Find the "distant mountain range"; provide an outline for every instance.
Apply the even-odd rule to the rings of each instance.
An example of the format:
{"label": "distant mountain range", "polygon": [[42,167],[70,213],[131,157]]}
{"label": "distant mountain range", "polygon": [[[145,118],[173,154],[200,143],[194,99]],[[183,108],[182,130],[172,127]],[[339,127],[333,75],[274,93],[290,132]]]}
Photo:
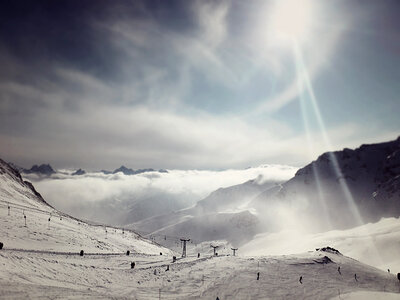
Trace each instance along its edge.
{"label": "distant mountain range", "polygon": [[[14,164],[10,163],[13,167],[15,169],[22,173],[29,174],[35,174],[47,176],[58,173],[48,164],[34,165],[29,169],[25,169]],[[107,174],[116,174],[120,172],[126,175],[135,175],[143,173],[150,172],[168,173],[168,171],[164,169],[155,170],[151,168],[133,170],[135,169],[128,168],[122,165],[122,166],[118,168],[113,171],[101,170],[102,173]],[[82,175],[86,174],[86,171],[80,168],[70,175]]]}
{"label": "distant mountain range", "polygon": [[275,232],[289,227],[303,228],[309,231],[320,232],[325,230],[349,228],[369,222],[375,222],[384,217],[400,217],[400,138],[390,142],[362,146],[354,150],[348,149],[322,154],[317,160],[298,170],[294,177],[286,182],[265,182],[254,180],[238,185],[215,191],[192,207],[166,214],[152,217],[128,224],[132,228],[161,234],[182,235],[189,236],[200,241],[220,239],[225,239],[234,244],[239,245],[250,239],[258,232]]}
{"label": "distant mountain range", "polygon": [[149,172],[153,172],[168,173],[168,171],[163,169],[161,169],[157,171],[151,168],[146,169],[142,169],[134,170],[130,168],[128,168],[122,165],[122,166],[118,168],[111,172],[111,171],[104,170],[100,171],[103,172],[105,174],[115,174],[120,172],[126,175],[134,175]]}
{"label": "distant mountain range", "polygon": [[[255,234],[263,232],[276,232],[290,227],[303,228],[308,231],[321,232],[326,230],[351,228],[358,225],[377,221],[383,217],[400,217],[400,137],[393,141],[378,144],[364,145],[354,150],[345,148],[341,151],[329,152],[323,154],[314,161],[297,171],[294,177],[285,182],[265,181],[261,177],[241,184],[216,190],[204,199],[197,202],[158,195],[149,195],[142,199],[137,199],[123,209],[119,219],[122,225],[142,231],[168,235],[187,236],[197,241],[224,239],[235,245],[240,245],[252,239]],[[106,174],[118,174],[133,175],[148,172],[168,172],[164,170],[144,169],[135,170],[123,166],[113,171],[101,171]],[[35,173],[50,175],[55,172],[50,165],[41,165],[22,172]],[[80,169],[73,175],[83,175],[85,171]],[[191,203],[191,207],[184,207],[185,203]]]}
{"label": "distant mountain range", "polygon": [[51,164],[41,164],[40,166],[36,165],[34,165],[29,169],[22,169],[22,172],[28,174],[36,173],[37,174],[49,176],[56,173],[56,171],[49,165]]}

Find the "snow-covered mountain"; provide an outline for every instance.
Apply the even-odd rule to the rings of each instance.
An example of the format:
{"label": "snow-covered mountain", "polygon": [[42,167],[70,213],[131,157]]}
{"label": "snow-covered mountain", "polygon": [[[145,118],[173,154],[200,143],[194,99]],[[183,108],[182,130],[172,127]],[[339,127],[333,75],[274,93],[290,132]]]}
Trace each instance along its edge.
{"label": "snow-covered mountain", "polygon": [[[0,299],[34,299],[53,298],[96,299],[125,298],[140,299],[228,299],[264,299],[268,297],[274,299],[330,299],[335,296],[342,300],[349,295],[366,299],[392,299],[398,295],[398,279],[391,273],[382,271],[330,250],[311,251],[301,254],[280,256],[242,257],[240,248],[236,256],[227,255],[230,249],[226,243],[222,245],[218,256],[213,256],[210,247],[205,243],[195,246],[192,242],[187,245],[187,257],[172,261],[173,252],[149,241],[131,231],[91,224],[68,216],[48,205],[30,183],[23,181],[19,173],[0,159],[0,243]],[[262,183],[248,182],[244,185],[250,189],[241,196],[253,193]],[[223,189],[208,198],[225,200]],[[209,211],[207,199],[200,205]],[[227,193],[240,188],[235,187],[226,189]],[[216,209],[227,210],[225,204]],[[127,255],[125,250],[130,250],[133,254]],[[386,231],[381,231],[381,235],[386,235]]]}
{"label": "snow-covered mountain", "polygon": [[233,244],[239,245],[251,239],[258,232],[277,232],[284,229],[300,228],[306,231],[319,232],[327,230],[349,228],[369,222],[375,222],[384,217],[400,217],[400,138],[394,141],[370,145],[363,145],[355,150],[347,149],[322,154],[317,160],[297,171],[294,177],[286,182],[262,182],[260,178],[226,188],[218,189],[192,207],[174,212],[147,218],[128,225],[132,228],[159,234],[180,235],[189,236],[198,241],[224,239]]}
{"label": "snow-covered mountain", "polygon": [[[320,231],[334,229],[349,228],[369,222],[375,222],[384,217],[395,217],[400,216],[400,138],[394,141],[369,145],[363,145],[355,150],[347,149],[340,151],[324,153],[319,158],[303,168],[298,170],[295,176],[287,182],[279,189],[272,189],[260,195],[252,203],[263,216],[264,224],[271,231],[276,231],[287,226],[304,226],[313,231]],[[275,216],[280,216],[279,220]]]}
{"label": "snow-covered mountain", "polygon": [[129,227],[144,231],[160,234],[188,236],[197,241],[197,242],[215,240],[226,240],[235,245],[239,245],[251,239],[254,235],[260,231],[258,218],[254,214],[252,207],[248,205],[255,196],[268,189],[279,185],[279,182],[273,181],[263,181],[262,176],[256,179],[247,181],[245,183],[225,188],[221,188],[215,191],[192,207],[180,210],[175,212],[152,217],[127,225]]}
{"label": "snow-covered mountain", "polygon": [[134,232],[113,228],[88,223],[69,216],[55,209],[47,203],[35,189],[31,183],[23,180],[19,172],[0,159],[0,208],[2,212],[0,220],[0,236],[5,248],[12,248],[30,251],[52,251],[73,252],[78,253],[81,249],[86,252],[107,253],[122,253],[130,250],[135,253],[158,254],[161,250],[165,253],[171,253],[170,251],[143,238]]}
{"label": "snow-covered mountain", "polygon": [[28,181],[24,181],[21,176],[19,172],[7,163],[0,159],[0,201],[3,206],[11,204],[11,203],[22,207],[40,208],[46,210],[50,211],[54,208],[47,204],[40,194],[36,191],[32,184]]}

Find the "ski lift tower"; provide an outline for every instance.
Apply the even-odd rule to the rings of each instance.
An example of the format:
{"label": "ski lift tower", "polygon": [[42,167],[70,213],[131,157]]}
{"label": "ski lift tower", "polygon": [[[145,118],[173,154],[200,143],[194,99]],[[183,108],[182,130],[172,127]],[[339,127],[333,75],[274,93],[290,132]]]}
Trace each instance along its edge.
{"label": "ski lift tower", "polygon": [[216,251],[216,250],[219,246],[210,245],[210,247],[212,247],[214,251],[214,256],[217,256]]}
{"label": "ski lift tower", "polygon": [[183,248],[182,257],[186,257],[186,244],[189,240],[190,242],[190,239],[181,238],[180,241],[183,242]]}
{"label": "ski lift tower", "polygon": [[236,256],[236,250],[237,252],[238,248],[231,248],[232,251],[233,249],[233,256]]}

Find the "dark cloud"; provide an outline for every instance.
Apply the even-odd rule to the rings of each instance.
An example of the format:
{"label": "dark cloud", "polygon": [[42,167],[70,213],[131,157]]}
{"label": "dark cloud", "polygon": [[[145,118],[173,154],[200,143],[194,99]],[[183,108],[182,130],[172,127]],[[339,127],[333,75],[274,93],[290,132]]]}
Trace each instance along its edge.
{"label": "dark cloud", "polygon": [[[298,88],[290,49],[275,49],[268,44],[266,22],[270,2],[214,1],[8,1],[1,4],[0,17],[0,155],[7,159],[27,166],[34,163],[49,162],[59,167],[112,168],[127,162],[136,168],[214,168],[241,167],[269,162],[301,164],[309,160],[307,147],[293,150],[293,145],[304,144],[306,134],[302,128],[302,116],[297,105]],[[398,74],[398,23],[394,12],[398,4],[393,0],[360,2],[354,1],[333,1],[327,4],[320,19],[330,16],[319,29],[318,39],[304,50],[311,77],[316,77],[316,89],[328,122],[328,131],[335,147],[356,146],[363,142],[394,138],[398,134],[399,122],[394,112],[398,108],[396,79]],[[329,148],[318,140],[319,128],[312,128],[310,135],[314,140],[315,155]],[[339,67],[347,67],[342,73],[352,84],[342,85],[330,66]],[[358,37],[367,36],[357,47],[343,37],[351,31]],[[362,116],[373,120],[374,128],[365,131],[365,123],[357,113],[360,107],[364,108]],[[379,107],[372,97],[377,95],[379,90],[386,105]],[[376,72],[383,81],[377,83],[372,72]],[[377,111],[389,117],[373,117]],[[361,53],[354,59],[352,49]],[[375,41],[381,42],[371,50]],[[365,100],[372,105],[362,106]],[[352,21],[353,12],[358,17]],[[359,33],[363,29],[369,34]],[[347,106],[346,113],[340,112]]]}

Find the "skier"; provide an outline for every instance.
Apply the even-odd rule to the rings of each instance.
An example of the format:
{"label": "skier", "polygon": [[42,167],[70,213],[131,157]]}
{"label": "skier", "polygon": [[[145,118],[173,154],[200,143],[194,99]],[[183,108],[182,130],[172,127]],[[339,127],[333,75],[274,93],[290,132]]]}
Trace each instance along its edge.
{"label": "skier", "polygon": [[259,280],[260,272],[257,272],[257,280]]}
{"label": "skier", "polygon": [[357,274],[354,274],[355,281],[357,281],[358,283]]}
{"label": "skier", "polygon": [[338,272],[341,276],[341,269],[339,265],[338,270]]}
{"label": "skier", "polygon": [[302,284],[302,277],[301,275],[299,280],[300,284]]}

